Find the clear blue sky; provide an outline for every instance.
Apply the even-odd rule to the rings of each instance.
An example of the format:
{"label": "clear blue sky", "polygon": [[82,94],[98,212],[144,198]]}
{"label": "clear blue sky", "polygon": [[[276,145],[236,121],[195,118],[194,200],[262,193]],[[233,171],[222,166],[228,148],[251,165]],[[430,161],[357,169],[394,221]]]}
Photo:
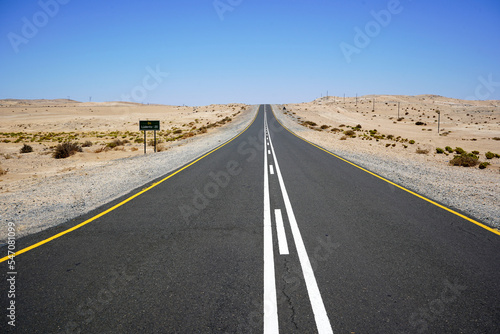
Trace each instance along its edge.
{"label": "clear blue sky", "polygon": [[[141,1],[53,0],[32,1],[0,0],[0,98],[70,98],[81,101],[111,101],[128,99],[136,102],[182,105],[202,105],[214,103],[278,103],[310,101],[323,95],[352,96],[370,94],[434,94],[457,98],[500,99],[500,0],[402,0],[398,2],[382,0],[219,0],[145,0]],[[371,14],[382,12],[378,22]],[[218,13],[213,4],[221,5]],[[158,71],[156,78],[148,73]]]}

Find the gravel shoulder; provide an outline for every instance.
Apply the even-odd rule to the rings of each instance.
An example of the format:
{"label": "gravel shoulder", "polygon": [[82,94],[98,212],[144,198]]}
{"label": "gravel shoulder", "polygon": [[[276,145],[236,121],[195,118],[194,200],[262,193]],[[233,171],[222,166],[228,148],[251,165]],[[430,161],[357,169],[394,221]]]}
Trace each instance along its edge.
{"label": "gravel shoulder", "polygon": [[26,236],[60,224],[93,210],[119,197],[192,161],[234,137],[246,128],[253,121],[259,106],[253,106],[237,117],[230,123],[203,136],[198,136],[184,140],[177,145],[163,152],[108,161],[102,165],[86,167],[63,175],[56,175],[18,189],[14,192],[0,194],[0,244],[4,244],[7,239],[7,228],[9,222],[14,222],[16,226],[16,237]]}
{"label": "gravel shoulder", "polygon": [[428,159],[424,156],[416,155],[399,155],[378,151],[359,141],[349,140],[341,141],[332,134],[313,130],[298,124],[297,118],[283,114],[281,105],[273,105],[274,113],[281,123],[298,135],[356,164],[428,198],[464,213],[468,216],[496,229],[500,229],[500,188],[500,173],[485,173],[478,169],[448,166],[447,164]]}

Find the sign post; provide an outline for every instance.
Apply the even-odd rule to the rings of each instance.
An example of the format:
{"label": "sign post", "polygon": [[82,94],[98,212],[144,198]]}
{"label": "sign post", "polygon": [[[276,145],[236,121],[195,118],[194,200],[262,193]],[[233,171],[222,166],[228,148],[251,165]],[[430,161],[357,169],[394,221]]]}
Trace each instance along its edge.
{"label": "sign post", "polygon": [[157,149],[156,148],[156,131],[161,129],[160,128],[160,121],[152,121],[146,120],[148,121],[141,121],[140,119],[139,123],[140,131],[144,131],[144,154],[146,154],[146,144],[147,146],[146,139],[146,131],[154,131],[154,151],[156,154]]}

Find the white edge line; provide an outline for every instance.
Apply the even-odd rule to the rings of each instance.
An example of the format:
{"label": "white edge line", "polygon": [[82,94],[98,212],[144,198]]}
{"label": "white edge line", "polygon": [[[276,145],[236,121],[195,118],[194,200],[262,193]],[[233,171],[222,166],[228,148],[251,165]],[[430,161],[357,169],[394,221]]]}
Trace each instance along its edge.
{"label": "white edge line", "polygon": [[[264,334],[274,334],[279,333],[276,287],[275,276],[274,255],[273,250],[272,227],[270,203],[268,167],[267,154],[264,154],[264,235],[263,239],[264,247],[264,279],[263,312],[263,330]],[[265,107],[264,105],[264,128],[266,129],[267,125]]]}
{"label": "white edge line", "polygon": [[308,293],[315,319],[317,328],[319,334],[333,334],[333,332],[314,274],[297,222],[285,186],[280,170],[277,157],[270,137],[269,136],[270,145],[274,159],[277,174],[282,192],[286,210],[291,228],[299,259],[302,269]]}
{"label": "white edge line", "polygon": [[277,229],[278,242],[280,255],[289,255],[289,252],[283,220],[282,213],[280,209],[275,209],[276,231]]}

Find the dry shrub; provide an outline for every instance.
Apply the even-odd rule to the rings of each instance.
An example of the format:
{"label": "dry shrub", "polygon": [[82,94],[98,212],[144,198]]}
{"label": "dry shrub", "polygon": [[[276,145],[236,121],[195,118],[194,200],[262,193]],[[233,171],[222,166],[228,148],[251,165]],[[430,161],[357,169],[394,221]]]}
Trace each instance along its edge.
{"label": "dry shrub", "polygon": [[185,133],[182,137],[184,139],[189,138],[195,136],[195,133],[191,132],[187,132],[189,133]]}
{"label": "dry shrub", "polygon": [[307,125],[312,126],[317,126],[317,123],[310,121],[304,121],[302,124],[302,125],[307,126]]}
{"label": "dry shrub", "polygon": [[53,153],[53,157],[56,159],[60,159],[69,157],[73,155],[78,152],[82,152],[82,148],[81,147],[78,143],[77,143],[68,142],[57,145],[54,152]]}
{"label": "dry shrub", "polygon": [[139,149],[137,147],[133,147],[132,146],[131,151],[136,151]]}
{"label": "dry shrub", "polygon": [[94,144],[90,141],[89,140],[85,141],[82,145],[82,147],[90,147]]}
{"label": "dry shrub", "polygon": [[111,142],[105,145],[110,148],[115,148],[119,146],[123,146],[126,143],[128,143],[128,140],[124,140],[124,141],[117,139],[116,139]]}
{"label": "dry shrub", "polygon": [[7,174],[8,170],[4,169],[0,166],[0,175],[4,175]]}
{"label": "dry shrub", "polygon": [[344,134],[347,136],[350,136],[351,137],[355,135],[355,131],[353,130],[346,130],[345,132],[344,130]]}
{"label": "dry shrub", "polygon": [[450,165],[454,166],[473,167],[477,165],[478,163],[478,157],[471,153],[467,154],[468,153],[464,153],[460,155],[455,155],[455,157],[450,161]]}
{"label": "dry shrub", "polygon": [[22,154],[26,153],[30,153],[33,152],[33,148],[30,145],[24,144],[22,148],[20,149],[20,153]]}
{"label": "dry shrub", "polygon": [[430,152],[428,151],[430,150],[424,149],[417,148],[416,151],[417,154],[427,154]]}
{"label": "dry shrub", "polygon": [[93,153],[100,153],[109,151],[111,148],[107,146],[101,146],[93,151],[95,152]]}

